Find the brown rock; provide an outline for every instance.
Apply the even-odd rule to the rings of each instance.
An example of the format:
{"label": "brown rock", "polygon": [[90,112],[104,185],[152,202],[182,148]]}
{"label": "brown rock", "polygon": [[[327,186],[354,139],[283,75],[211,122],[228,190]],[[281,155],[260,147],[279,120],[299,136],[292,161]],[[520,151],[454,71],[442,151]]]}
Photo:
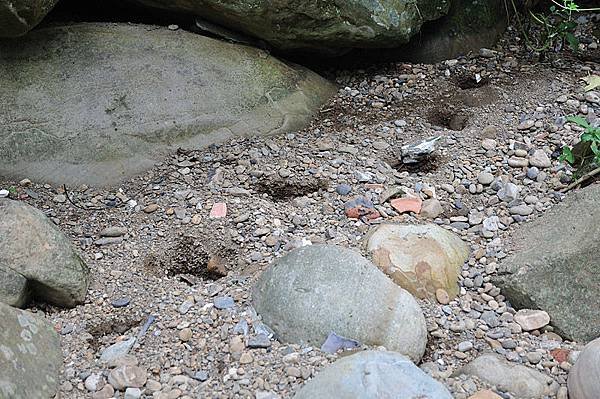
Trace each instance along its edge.
{"label": "brown rock", "polygon": [[482,390],[469,397],[469,399],[501,399],[503,398],[490,390]]}
{"label": "brown rock", "polygon": [[397,284],[419,298],[437,298],[437,289],[443,289],[448,296],[448,301],[456,297],[459,290],[457,281],[459,272],[469,254],[469,248],[459,237],[448,231],[433,224],[423,225],[382,224],[370,234],[367,243],[367,249],[373,254],[373,262]]}
{"label": "brown rock", "polygon": [[421,212],[422,206],[422,200],[419,198],[411,198],[407,197],[405,198],[399,198],[391,200],[390,203],[394,209],[400,213],[411,212],[418,214]]}
{"label": "brown rock", "polygon": [[212,275],[219,277],[225,277],[228,273],[226,267],[226,263],[225,259],[217,255],[212,255],[207,264],[207,272]]}

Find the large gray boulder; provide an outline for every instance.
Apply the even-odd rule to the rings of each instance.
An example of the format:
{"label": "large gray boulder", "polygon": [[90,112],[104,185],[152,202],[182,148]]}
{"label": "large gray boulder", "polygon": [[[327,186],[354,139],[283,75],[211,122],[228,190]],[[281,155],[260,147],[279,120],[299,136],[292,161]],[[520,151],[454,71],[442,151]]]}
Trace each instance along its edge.
{"label": "large gray boulder", "polygon": [[469,376],[475,376],[490,385],[496,386],[499,390],[510,392],[520,399],[542,399],[554,394],[559,385],[553,379],[534,369],[518,364],[509,362],[505,358],[495,354],[487,353],[478,357],[460,369],[454,374],[457,376],[463,374]]}
{"label": "large gray boulder", "polygon": [[423,313],[413,297],[390,280],[370,262],[354,251],[337,246],[317,245],[296,249],[274,263],[260,277],[253,291],[253,300],[255,308],[266,324],[270,326],[283,341],[320,347],[331,332],[370,345],[380,345],[408,356],[414,361],[419,361],[424,352],[427,338],[427,332]]}
{"label": "large gray boulder", "polygon": [[111,184],[148,168],[178,147],[197,148],[240,135],[263,135],[287,132],[304,127],[318,109],[335,91],[335,87],[317,75],[303,68],[286,64],[257,49],[223,42],[183,31],[171,31],[166,28],[126,24],[88,23],[35,30],[22,39],[0,41],[0,74],[3,78],[0,102],[0,176],[18,179],[24,177],[57,183],[105,185]]}
{"label": "large gray boulder", "polygon": [[74,251],[68,238],[40,211],[22,202],[5,199],[0,199],[0,301],[16,307],[25,305],[30,299],[35,298],[59,306],[72,307],[84,301],[89,281],[89,269]]}
{"label": "large gray boulder", "polygon": [[540,309],[547,312],[557,332],[567,338],[587,342],[600,336],[600,268],[600,214],[597,207],[600,202],[600,185],[595,185],[575,192],[569,193],[564,201],[550,210],[542,217],[522,227],[514,237],[515,254],[506,258],[502,263],[499,271],[500,275],[495,281],[502,289],[505,296],[516,308]]}
{"label": "large gray boulder", "polygon": [[0,0],[0,37],[17,37],[25,34],[39,23],[56,4],[59,0]]}
{"label": "large gray boulder", "polygon": [[54,397],[58,389],[59,377],[59,371],[62,364],[62,357],[59,337],[52,325],[42,318],[31,313],[10,307],[0,302],[0,398],[13,399],[46,399]]}
{"label": "large gray boulder", "polygon": [[341,359],[321,371],[295,395],[293,399],[337,398],[335,399],[376,399],[387,398],[410,399],[414,398],[425,399],[452,399],[451,395],[443,385],[422,371],[406,357],[397,353],[380,351],[364,351]]}
{"label": "large gray boulder", "polygon": [[406,42],[417,33],[424,22],[438,18],[447,12],[451,0],[349,0],[345,1],[329,0],[316,1],[306,0],[136,0],[142,4],[200,16],[210,21],[245,33],[265,41],[275,48],[286,50],[303,50],[336,51],[349,48],[367,48],[394,47]]}

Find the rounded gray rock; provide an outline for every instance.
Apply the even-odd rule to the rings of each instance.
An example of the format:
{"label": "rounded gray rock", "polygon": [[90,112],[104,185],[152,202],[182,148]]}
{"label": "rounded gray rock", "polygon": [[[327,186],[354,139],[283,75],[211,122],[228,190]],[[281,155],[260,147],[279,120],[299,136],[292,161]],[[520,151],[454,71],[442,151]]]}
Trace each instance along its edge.
{"label": "rounded gray rock", "polygon": [[58,306],[71,307],[84,302],[89,282],[89,270],[87,266],[75,252],[69,240],[41,211],[22,202],[5,199],[0,199],[0,278],[0,302],[4,302],[12,306],[22,306],[33,297]]}
{"label": "rounded gray rock", "polygon": [[346,357],[342,358],[320,372],[295,395],[293,399],[337,398],[335,399],[368,399],[391,398],[405,399],[412,398],[435,399],[451,399],[452,397],[448,390],[439,382],[435,380],[416,366],[406,357],[394,352],[376,351],[365,351]]}
{"label": "rounded gray rock", "polygon": [[600,337],[586,345],[569,373],[568,380],[568,390],[570,399],[595,399],[600,398]]}
{"label": "rounded gray rock", "polygon": [[316,245],[296,249],[274,263],[262,274],[253,290],[253,301],[256,310],[283,341],[320,347],[331,332],[370,345],[380,345],[408,356],[414,361],[419,361],[424,352],[427,339],[425,319],[419,306],[413,297],[386,277],[376,266],[356,252],[338,246]]}

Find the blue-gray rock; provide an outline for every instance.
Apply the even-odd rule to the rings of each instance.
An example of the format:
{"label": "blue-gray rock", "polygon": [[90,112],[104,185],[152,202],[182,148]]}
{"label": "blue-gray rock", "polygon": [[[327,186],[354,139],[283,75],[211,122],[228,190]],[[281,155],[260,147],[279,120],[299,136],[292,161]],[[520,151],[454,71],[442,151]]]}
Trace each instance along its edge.
{"label": "blue-gray rock", "polygon": [[347,184],[341,184],[336,187],[336,192],[341,195],[345,195],[349,194],[352,190],[351,186]]}
{"label": "blue-gray rock", "polygon": [[60,347],[60,340],[52,325],[42,318],[29,312],[10,307],[0,302],[0,398],[13,399],[40,399],[53,398],[57,391],[59,380],[59,371],[62,365],[62,355]]}
{"label": "blue-gray rock", "polygon": [[224,296],[226,297],[219,297],[215,298],[213,302],[216,309],[228,309],[233,308],[235,304],[233,298],[228,296]]}
{"label": "blue-gray rock", "polygon": [[443,385],[422,371],[407,358],[397,353],[381,351],[364,351],[341,359],[321,371],[295,395],[293,399],[311,399],[324,398],[347,399],[380,399],[384,398],[395,399],[452,399],[451,394]]}
{"label": "blue-gray rock", "polygon": [[121,298],[111,301],[111,305],[116,308],[119,308],[128,306],[130,302],[129,298]]}
{"label": "blue-gray rock", "polygon": [[376,266],[356,252],[338,246],[316,245],[296,249],[274,263],[262,274],[253,290],[254,307],[282,341],[321,347],[332,330],[342,336],[369,345],[380,345],[408,356],[417,362],[424,353],[427,336],[424,316],[415,299],[406,291],[387,278]]}
{"label": "blue-gray rock", "polygon": [[1,198],[0,206],[0,301],[16,307],[23,306],[33,298],[59,306],[72,307],[84,301],[89,281],[89,269],[73,249],[69,240],[41,211],[22,202]]}
{"label": "blue-gray rock", "polygon": [[550,315],[551,323],[557,333],[566,338],[579,341],[587,342],[600,336],[600,275],[600,257],[597,252],[600,245],[600,214],[597,209],[600,202],[600,185],[593,185],[581,190],[569,193],[563,202],[555,206],[541,217],[519,229],[512,237],[515,252],[500,263],[497,276],[494,280],[512,305],[519,309],[542,309]]}

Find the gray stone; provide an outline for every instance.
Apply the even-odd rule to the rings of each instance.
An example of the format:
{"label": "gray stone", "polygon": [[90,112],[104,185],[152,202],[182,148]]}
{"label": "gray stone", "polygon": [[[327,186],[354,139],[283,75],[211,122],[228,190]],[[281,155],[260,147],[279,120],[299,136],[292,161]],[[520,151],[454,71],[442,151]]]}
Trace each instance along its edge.
{"label": "gray stone", "polygon": [[72,307],[84,301],[89,281],[89,269],[74,251],[69,240],[41,211],[24,203],[7,199],[0,199],[0,288],[0,300],[12,306],[24,306],[32,297],[59,306]]}
{"label": "gray stone", "polygon": [[552,379],[538,371],[519,364],[511,363],[499,356],[494,354],[483,354],[478,357],[457,371],[454,375],[460,375],[475,376],[490,385],[496,386],[500,390],[510,392],[520,399],[541,399],[552,394],[553,388]]}
{"label": "gray stone", "polygon": [[542,168],[548,168],[552,166],[551,160],[545,152],[546,151],[540,150],[536,150],[529,158],[529,164],[535,167]]}
{"label": "gray stone", "polygon": [[199,16],[213,23],[222,25],[258,38],[279,49],[290,50],[307,49],[339,53],[341,49],[354,48],[394,47],[406,42],[417,33],[424,22],[438,18],[447,12],[450,4],[448,0],[357,0],[349,2],[330,0],[313,1],[309,0],[280,0],[276,6],[269,0],[242,0],[238,1],[206,0],[137,0],[144,4]]}
{"label": "gray stone", "polygon": [[532,214],[534,210],[530,206],[524,205],[519,205],[509,208],[509,212],[513,215],[527,216]]}
{"label": "gray stone", "polygon": [[518,198],[519,194],[519,187],[513,183],[507,182],[509,183],[504,184],[497,194],[500,200],[507,202],[509,202],[513,201]]}
{"label": "gray stone", "polygon": [[59,0],[0,0],[0,38],[5,37],[16,37],[24,35],[39,23],[52,9]]}
{"label": "gray stone", "polygon": [[254,307],[267,323],[283,341],[320,347],[332,331],[341,336],[369,345],[380,345],[408,356],[418,362],[424,352],[427,336],[424,315],[413,297],[390,280],[370,262],[354,251],[337,246],[315,245],[296,249],[274,263],[261,275],[253,291]]}
{"label": "gray stone", "polygon": [[478,182],[482,184],[483,185],[487,185],[491,184],[494,180],[494,176],[490,173],[486,172],[483,172],[478,175]]}
{"label": "gray stone", "polygon": [[429,376],[412,363],[408,358],[397,353],[381,351],[364,351],[353,355],[342,358],[320,372],[295,395],[293,399],[337,398],[335,399],[378,398],[411,398],[452,399],[451,395],[443,385]]}
{"label": "gray stone", "polygon": [[52,325],[42,318],[28,312],[13,308],[0,302],[0,398],[44,399],[53,397],[57,393],[59,381],[59,371],[62,364],[62,356],[59,337]]}
{"label": "gray stone", "polygon": [[499,275],[494,282],[502,289],[503,293],[515,308],[538,309],[546,311],[549,315],[556,332],[567,338],[587,342],[600,336],[600,272],[600,258],[597,251],[600,246],[600,215],[597,211],[600,200],[600,185],[594,185],[581,190],[569,193],[564,201],[518,231],[512,237],[515,250],[514,254],[504,259],[498,270]]}
{"label": "gray stone", "polygon": [[81,23],[35,30],[22,39],[0,41],[0,76],[7,76],[0,92],[0,117],[0,176],[18,180],[24,177],[44,182],[95,185],[112,184],[145,170],[178,148],[196,148],[223,141],[237,135],[264,135],[294,131],[304,126],[318,109],[335,91],[335,87],[317,75],[303,68],[279,61],[262,50],[223,42],[181,30],[171,31],[166,28],[127,24]]}
{"label": "gray stone", "polygon": [[595,399],[600,398],[600,337],[586,345],[569,373],[568,380],[568,391],[570,399]]}
{"label": "gray stone", "polygon": [[215,298],[213,303],[214,303],[215,308],[220,309],[228,309],[233,308],[235,304],[233,299],[234,298],[226,296],[228,297],[219,297]]}

